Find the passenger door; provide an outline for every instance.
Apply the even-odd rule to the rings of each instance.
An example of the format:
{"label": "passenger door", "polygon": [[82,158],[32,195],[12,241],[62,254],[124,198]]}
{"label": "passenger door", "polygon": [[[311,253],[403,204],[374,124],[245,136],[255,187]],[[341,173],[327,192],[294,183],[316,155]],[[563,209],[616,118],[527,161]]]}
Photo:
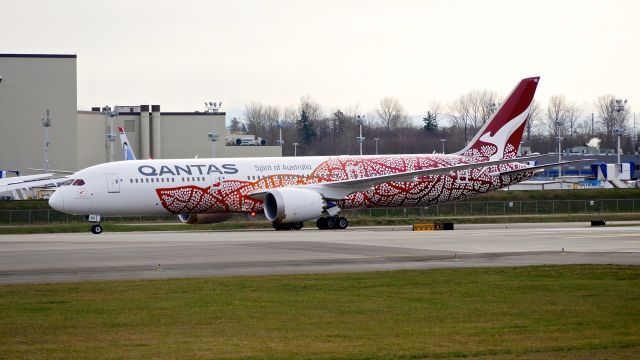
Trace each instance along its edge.
{"label": "passenger door", "polygon": [[107,183],[108,193],[119,193],[120,191],[120,182],[119,177],[117,173],[107,173],[106,175],[106,179]]}

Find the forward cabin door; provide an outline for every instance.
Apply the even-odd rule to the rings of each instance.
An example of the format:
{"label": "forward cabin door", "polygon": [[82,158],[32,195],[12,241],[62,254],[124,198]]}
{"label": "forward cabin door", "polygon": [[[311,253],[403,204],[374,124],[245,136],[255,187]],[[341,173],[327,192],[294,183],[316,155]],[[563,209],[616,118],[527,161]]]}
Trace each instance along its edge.
{"label": "forward cabin door", "polygon": [[119,177],[117,173],[108,173],[104,175],[106,175],[106,179],[107,183],[108,193],[120,193],[120,181]]}

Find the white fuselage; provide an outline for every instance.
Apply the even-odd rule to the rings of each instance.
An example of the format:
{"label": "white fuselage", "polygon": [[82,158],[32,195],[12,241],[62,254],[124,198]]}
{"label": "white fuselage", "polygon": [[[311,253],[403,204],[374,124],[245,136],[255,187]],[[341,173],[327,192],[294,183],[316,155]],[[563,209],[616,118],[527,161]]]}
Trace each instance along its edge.
{"label": "white fuselage", "polygon": [[[80,171],[73,175],[67,183],[56,191],[49,203],[55,208],[70,213],[83,215],[96,214],[107,216],[132,215],[157,215],[199,213],[226,213],[262,211],[262,202],[247,194],[256,191],[291,186],[322,183],[439,167],[471,163],[477,160],[457,155],[377,155],[371,156],[197,159],[135,160],[99,164]],[[490,174],[498,171],[523,168],[522,163],[512,163],[477,168],[446,175],[421,176],[409,182],[389,182],[376,185],[365,191],[357,192],[335,202],[342,208],[375,207],[424,206],[456,200],[497,189],[530,177],[530,173],[497,177]]]}

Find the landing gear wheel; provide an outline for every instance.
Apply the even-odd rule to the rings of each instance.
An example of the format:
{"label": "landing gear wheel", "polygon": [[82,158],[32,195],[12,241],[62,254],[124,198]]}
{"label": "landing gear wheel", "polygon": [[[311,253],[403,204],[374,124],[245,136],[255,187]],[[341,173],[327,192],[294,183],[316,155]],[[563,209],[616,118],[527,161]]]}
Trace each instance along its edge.
{"label": "landing gear wheel", "polygon": [[292,228],[295,230],[299,230],[302,229],[304,225],[303,222],[297,222],[292,224]]}
{"label": "landing gear wheel", "polygon": [[348,221],[347,219],[343,217],[339,217],[337,221],[337,228],[342,229],[342,230],[347,228],[348,226]]}
{"label": "landing gear wheel", "polygon": [[316,226],[321,230],[327,229],[327,218],[321,218],[323,217],[319,218],[318,218],[316,222]]}
{"label": "landing gear wheel", "polygon": [[91,232],[94,234],[101,234],[103,230],[102,226],[99,224],[95,224],[91,226]]}
{"label": "landing gear wheel", "polygon": [[329,229],[336,229],[337,227],[337,222],[335,218],[333,217],[329,217],[331,218],[327,218],[326,223],[326,228]]}

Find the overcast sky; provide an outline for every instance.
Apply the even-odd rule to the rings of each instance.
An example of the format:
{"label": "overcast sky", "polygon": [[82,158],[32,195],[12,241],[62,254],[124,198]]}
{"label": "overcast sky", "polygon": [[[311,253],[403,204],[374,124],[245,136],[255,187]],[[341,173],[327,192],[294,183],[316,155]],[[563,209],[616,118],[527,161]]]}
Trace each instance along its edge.
{"label": "overcast sky", "polygon": [[411,115],[424,114],[432,101],[446,103],[472,89],[490,89],[505,97],[521,77],[542,76],[537,98],[544,106],[551,95],[562,94],[588,112],[596,96],[611,93],[628,99],[634,111],[640,107],[640,1],[537,0],[533,1],[346,1],[187,1],[1,0],[0,5],[0,53],[70,53],[78,55],[78,106],[82,109],[100,105],[161,104],[163,111],[184,111],[203,110],[203,100],[222,101],[228,114],[237,114],[247,103],[255,101],[282,106],[296,104],[302,95],[309,95],[329,110],[358,104],[364,113],[372,111],[383,96],[396,96]]}

